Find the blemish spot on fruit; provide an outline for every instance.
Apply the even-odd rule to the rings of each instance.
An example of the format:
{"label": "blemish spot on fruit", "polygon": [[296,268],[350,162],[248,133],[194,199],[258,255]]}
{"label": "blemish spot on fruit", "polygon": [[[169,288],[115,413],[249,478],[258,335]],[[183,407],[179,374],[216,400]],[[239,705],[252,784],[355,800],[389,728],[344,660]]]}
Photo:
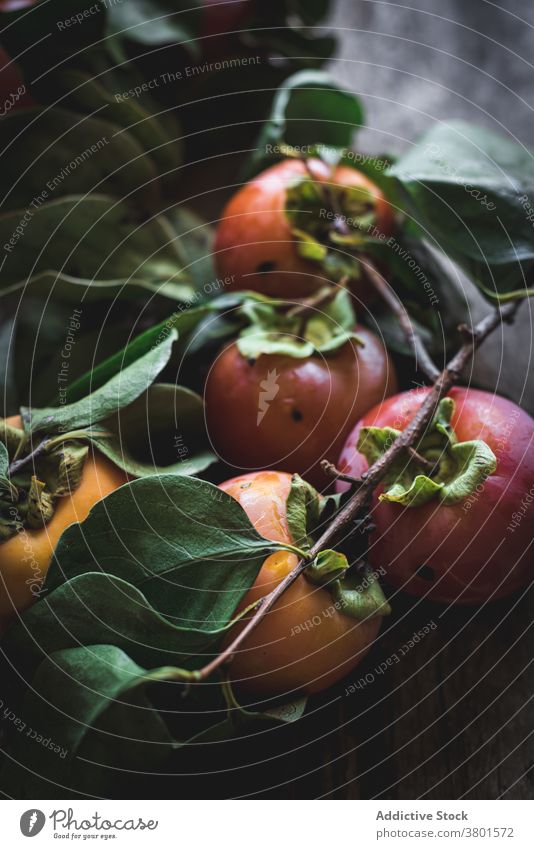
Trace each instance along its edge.
{"label": "blemish spot on fruit", "polygon": [[299,409],[295,408],[294,408],[291,413],[292,417],[295,422],[299,422],[303,419],[303,415]]}
{"label": "blemish spot on fruit", "polygon": [[247,362],[250,367],[252,367],[255,365],[256,361],[254,358],[249,358],[248,357]]}
{"label": "blemish spot on fruit", "polygon": [[265,261],[261,263],[256,267],[256,272],[261,274],[270,272],[274,271],[276,267],[276,263],[273,261]]}
{"label": "blemish spot on fruit", "polygon": [[420,565],[416,571],[416,575],[423,580],[430,582],[434,580],[435,578],[434,570],[429,566],[425,564]]}

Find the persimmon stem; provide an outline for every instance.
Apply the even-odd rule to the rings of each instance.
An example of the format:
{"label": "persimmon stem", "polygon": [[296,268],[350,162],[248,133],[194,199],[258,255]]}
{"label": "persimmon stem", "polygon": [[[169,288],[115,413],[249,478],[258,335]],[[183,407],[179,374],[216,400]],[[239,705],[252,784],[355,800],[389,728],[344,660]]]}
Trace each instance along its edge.
{"label": "persimmon stem", "polygon": [[429,380],[435,382],[441,373],[434,363],[421,338],[414,328],[411,318],[401,300],[375,265],[368,257],[361,256],[360,260],[365,270],[366,276],[382,299],[386,303],[397,319],[404,336],[412,351],[415,361],[416,367],[422,371]]}
{"label": "persimmon stem", "polygon": [[388,450],[372,465],[362,477],[361,484],[310,550],[308,558],[300,560],[297,564],[270,593],[261,599],[253,615],[242,629],[220,654],[204,667],[196,671],[193,679],[197,682],[204,681],[220,668],[229,665],[237,649],[256,628],[282,595],[306,569],[311,559],[324,549],[329,547],[344,529],[348,528],[361,511],[366,509],[370,496],[375,488],[383,479],[392,465],[401,454],[419,441],[434,416],[440,401],[454,384],[459,381],[465,368],[475,351],[490,334],[503,322],[512,322],[521,301],[515,301],[497,309],[479,322],[466,337],[462,346],[433,383],[419,408],[407,426],[392,443]]}

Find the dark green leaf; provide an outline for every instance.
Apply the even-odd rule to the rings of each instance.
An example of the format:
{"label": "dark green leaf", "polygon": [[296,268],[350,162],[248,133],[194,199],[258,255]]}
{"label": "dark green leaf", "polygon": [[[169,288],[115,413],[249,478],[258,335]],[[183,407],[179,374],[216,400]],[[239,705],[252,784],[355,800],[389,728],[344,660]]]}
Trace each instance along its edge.
{"label": "dark green leaf", "polygon": [[529,281],[534,269],[534,210],[531,203],[534,193],[534,155],[522,146],[471,124],[455,122],[437,124],[419,143],[393,165],[388,174],[396,177],[402,187],[407,210],[424,233],[435,241],[436,246],[458,262],[491,299],[507,299],[533,293],[534,289]]}
{"label": "dark green leaf", "polygon": [[80,303],[82,299],[110,298],[118,294],[139,296],[139,291],[168,297],[177,301],[185,301],[193,295],[193,289],[184,281],[182,258],[176,249],[175,234],[167,221],[161,216],[139,223],[125,204],[104,196],[92,195],[88,197],[72,197],[45,203],[32,211],[19,210],[0,216],[0,241],[6,248],[2,277],[2,293],[6,294],[23,288],[32,293]]}
{"label": "dark green leaf", "polygon": [[200,18],[200,5],[198,0],[187,0],[187,3],[177,4],[176,0],[136,0],[136,2],[111,2],[108,7],[108,17],[107,30],[109,35],[119,35],[122,39],[148,45],[174,44],[184,42],[191,50],[195,47],[194,38],[198,30]]}
{"label": "dark green leaf", "polygon": [[0,172],[0,195],[3,199],[2,210],[27,208],[34,213],[44,202],[89,191],[113,194],[139,207],[152,207],[157,198],[157,171],[155,165],[132,135],[100,117],[85,116],[59,108],[45,109],[33,108],[12,111],[0,120],[0,142],[3,166]]}
{"label": "dark green leaf", "polygon": [[[112,78],[108,81],[109,73],[96,79],[90,74],[74,68],[63,71],[52,77],[56,103],[61,91],[65,92],[60,104],[74,110],[89,113],[100,112],[102,118],[124,129],[116,135],[116,139],[120,144],[125,136],[132,136],[163,172],[170,171],[170,175],[160,175],[160,179],[175,181],[176,177],[175,171],[180,166],[182,150],[179,125],[171,113],[163,113],[156,103],[151,102],[147,95],[147,81],[133,73],[129,67],[121,74],[114,68]],[[106,83],[113,86],[112,91],[106,87]]]}
{"label": "dark green leaf", "polygon": [[257,534],[239,504],[214,485],[197,479],[172,475],[157,475],[134,481],[120,488],[95,505],[85,522],[70,526],[60,538],[44,587],[50,590],[76,575],[100,570],[124,579],[140,589],[158,612],[175,618],[180,626],[210,631],[227,621],[252,583],[269,551],[284,548],[280,544],[270,543]]}
{"label": "dark green leaf", "polygon": [[[11,627],[3,641],[3,649],[25,676],[32,674],[40,661],[52,653],[69,648],[97,643],[112,644],[122,649],[136,662],[147,667],[167,665],[183,666],[190,659],[207,651],[221,636],[231,620],[230,618],[210,630],[193,630],[173,624],[154,609],[140,590],[124,580],[101,572],[95,573],[88,572],[77,576],[57,587],[25,612],[23,619]],[[176,619],[188,612],[180,608],[180,589],[175,591]]]}
{"label": "dark green leaf", "polygon": [[320,71],[300,71],[287,79],[280,88],[275,96],[270,117],[261,132],[255,153],[250,162],[249,173],[258,169],[266,157],[272,156],[271,146],[275,147],[283,143],[297,147],[319,144],[341,148],[350,147],[355,131],[361,127],[364,120],[363,109],[360,102],[354,94],[345,90],[328,75]]}
{"label": "dark green leaf", "polygon": [[160,344],[156,344],[146,353],[114,375],[90,394],[75,402],[54,408],[34,409],[23,409],[23,415],[26,428],[34,432],[45,429],[48,434],[57,432],[64,433],[79,428],[88,427],[105,419],[136,400],[154,381],[169,360],[173,345],[178,336],[177,332],[173,327]]}
{"label": "dark green leaf", "polygon": [[[91,645],[56,652],[42,662],[23,703],[21,714],[24,732],[12,736],[12,760],[6,759],[2,777],[3,785],[9,784],[12,794],[18,798],[54,798],[54,791],[67,788],[76,795],[79,788],[73,785],[73,772],[80,767],[76,762],[78,751],[84,739],[109,707],[113,706],[119,711],[121,720],[115,727],[115,733],[128,738],[139,711],[144,711],[150,731],[145,726],[142,739],[153,744],[150,748],[159,758],[165,746],[169,755],[173,743],[158,713],[147,709],[139,699],[150,680],[159,680],[166,672],[158,669],[148,672],[136,664],[120,649],[112,645]],[[135,747],[139,741],[133,736],[129,743],[130,747]]]}
{"label": "dark green leaf", "polygon": [[202,471],[218,459],[210,449],[205,424],[204,407],[202,398],[187,388],[169,384],[154,384],[134,402],[120,411],[110,419],[105,419],[97,429],[112,436],[90,435],[91,441],[118,466],[133,476],[140,477],[162,472],[184,475],[192,475]]}
{"label": "dark green leaf", "polygon": [[115,353],[91,369],[68,387],[66,399],[68,404],[72,404],[99,389],[113,377],[117,375],[126,368],[133,364],[167,340],[173,331],[177,333],[179,338],[185,337],[210,310],[206,307],[199,307],[192,309],[177,310],[170,318],[136,336],[126,347]]}

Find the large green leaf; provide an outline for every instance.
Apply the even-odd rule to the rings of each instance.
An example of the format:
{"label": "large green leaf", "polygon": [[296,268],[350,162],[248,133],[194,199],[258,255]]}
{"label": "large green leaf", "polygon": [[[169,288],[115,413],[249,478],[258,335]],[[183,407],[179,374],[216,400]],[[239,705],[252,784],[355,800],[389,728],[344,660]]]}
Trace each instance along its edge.
{"label": "large green leaf", "polygon": [[95,505],[84,523],[71,525],[60,538],[44,587],[50,590],[76,575],[100,570],[121,578],[139,588],[158,612],[175,619],[180,626],[210,631],[226,622],[255,578],[268,552],[284,546],[268,542],[257,534],[240,505],[214,485],[198,479],[164,474],[136,480],[120,488]]}
{"label": "large green leaf", "polygon": [[136,336],[123,348],[90,369],[78,379],[69,385],[66,396],[67,403],[72,404],[93,393],[126,368],[134,364],[169,338],[171,332],[179,334],[177,338],[186,337],[209,312],[209,307],[201,306],[175,312],[170,318]]}
{"label": "large green leaf", "polygon": [[29,294],[52,295],[78,302],[86,295],[90,298],[109,297],[117,293],[144,290],[184,301],[192,296],[192,288],[183,281],[182,259],[177,249],[174,231],[162,216],[139,223],[126,204],[106,196],[92,195],[87,197],[70,197],[44,204],[26,216],[25,209],[0,216],[0,243],[7,245],[2,273],[2,290],[4,294],[26,288]]}
{"label": "large green leaf", "polygon": [[[53,653],[68,648],[97,643],[113,644],[123,650],[138,663],[144,666],[175,665],[182,667],[191,657],[202,654],[219,639],[230,622],[232,611],[219,627],[208,630],[183,628],[162,617],[150,604],[141,591],[125,580],[100,572],[94,573],[89,572],[77,576],[57,587],[26,612],[23,619],[10,629],[3,642],[3,650],[17,665],[19,672],[24,672],[25,677],[32,674],[41,660]],[[181,592],[178,586],[173,594],[177,613],[188,614],[182,609]]]}
{"label": "large green leaf", "polygon": [[421,230],[433,239],[437,246],[460,264],[492,299],[508,299],[534,293],[532,278],[534,269],[534,154],[523,146],[471,124],[455,122],[437,125],[390,168],[389,174],[397,178],[404,192],[404,200],[407,210]]}
{"label": "large green leaf", "polygon": [[138,206],[152,207],[157,199],[157,170],[153,161],[145,152],[134,136],[109,121],[56,108],[13,110],[0,120],[0,144],[3,166],[0,172],[0,195],[3,209],[24,207],[33,212],[45,202],[65,196],[91,192],[111,193]]}
{"label": "large green leaf", "polygon": [[159,344],[156,344],[140,357],[124,367],[87,395],[79,400],[56,407],[37,409],[23,408],[22,414],[26,430],[30,430],[34,433],[38,431],[46,431],[48,435],[55,433],[66,433],[75,429],[88,427],[102,421],[133,402],[151,385],[167,363],[171,355],[173,344],[179,335],[173,327]]}
{"label": "large green leaf", "polygon": [[[78,796],[78,789],[72,772],[81,768],[76,759],[78,750],[84,739],[110,706],[119,711],[120,719],[111,732],[129,738],[130,748],[141,747],[148,762],[147,752],[159,762],[171,753],[173,742],[159,714],[151,709],[143,698],[146,685],[165,676],[166,670],[155,669],[149,672],[135,663],[118,647],[111,645],[89,645],[58,651],[42,662],[22,705],[21,718],[25,732],[12,737],[13,747],[3,769],[2,782],[5,788],[9,784],[10,794],[17,798],[53,798],[60,788]],[[134,734],[139,716],[145,718],[143,736]]]}
{"label": "large green leaf", "polygon": [[204,405],[201,397],[187,388],[170,384],[159,383],[152,386],[130,405],[119,411],[111,418],[103,421],[99,429],[110,435],[90,437],[92,442],[119,467],[134,477],[141,477],[160,472],[188,475],[198,474],[218,459],[210,449],[205,423]]}
{"label": "large green leaf", "polygon": [[364,123],[363,107],[355,95],[344,89],[327,74],[320,71],[300,71],[288,78],[279,89],[275,96],[270,117],[263,128],[257,142],[256,151],[251,160],[249,172],[256,170],[265,159],[277,153],[271,149],[283,143],[302,149],[316,144],[340,149],[350,147],[355,133]]}

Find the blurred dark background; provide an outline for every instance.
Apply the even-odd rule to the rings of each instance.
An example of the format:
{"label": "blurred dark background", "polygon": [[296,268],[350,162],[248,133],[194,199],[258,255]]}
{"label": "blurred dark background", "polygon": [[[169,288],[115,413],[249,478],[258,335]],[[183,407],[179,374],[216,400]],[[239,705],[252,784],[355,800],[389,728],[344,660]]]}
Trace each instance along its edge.
{"label": "blurred dark background", "polygon": [[[506,0],[502,4],[481,0],[351,0],[337,0],[330,24],[339,40],[338,55],[329,63],[329,70],[338,80],[361,96],[366,106],[367,127],[358,138],[358,146],[366,150],[399,152],[406,149],[435,122],[451,119],[463,119],[483,125],[534,149],[534,4],[520,0]],[[504,338],[498,333],[479,352],[473,380],[486,384],[490,380],[497,389],[534,413],[534,371],[531,367],[532,353],[532,304],[526,303],[514,327],[505,329]],[[477,319],[488,307],[469,284],[464,282]]]}

